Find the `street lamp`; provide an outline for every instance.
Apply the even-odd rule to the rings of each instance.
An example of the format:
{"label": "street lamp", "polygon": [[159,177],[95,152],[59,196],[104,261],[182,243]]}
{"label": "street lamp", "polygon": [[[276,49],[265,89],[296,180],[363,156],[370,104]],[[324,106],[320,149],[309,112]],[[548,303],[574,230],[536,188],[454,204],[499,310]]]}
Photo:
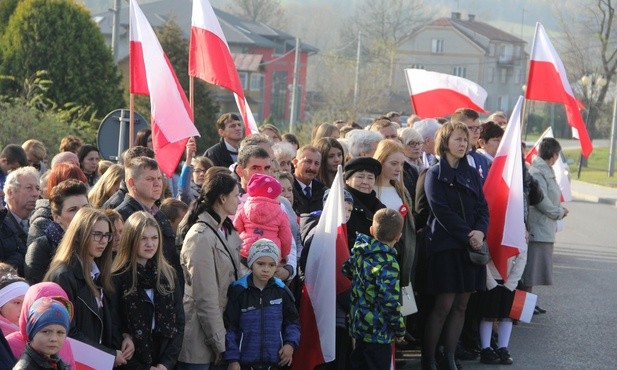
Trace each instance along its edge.
{"label": "street lamp", "polygon": [[[591,74],[582,76],[580,80],[581,85],[585,88],[586,95],[587,99],[587,104],[585,120],[585,128],[588,129],[588,121],[590,112],[593,107],[592,102],[594,93],[599,92],[603,87],[607,85],[607,80],[603,76],[596,73]],[[577,179],[580,179],[581,172],[584,159],[582,152],[581,153],[578,164]]]}

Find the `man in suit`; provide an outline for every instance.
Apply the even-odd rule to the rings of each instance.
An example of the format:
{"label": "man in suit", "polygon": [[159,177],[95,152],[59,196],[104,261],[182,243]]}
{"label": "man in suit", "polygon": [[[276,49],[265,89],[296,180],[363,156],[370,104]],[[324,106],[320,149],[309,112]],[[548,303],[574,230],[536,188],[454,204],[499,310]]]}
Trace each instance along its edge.
{"label": "man in suit", "polygon": [[326,187],[320,182],[316,180],[321,162],[321,155],[319,151],[316,147],[310,145],[306,145],[298,149],[296,156],[292,161],[295,169],[294,174],[293,194],[294,196],[293,208],[297,215],[305,213],[309,213],[323,208],[323,195]]}
{"label": "man in suit", "polygon": [[23,276],[24,261],[26,250],[26,243],[29,225],[29,218],[36,205],[36,201],[40,195],[39,180],[39,173],[34,167],[22,167],[11,172],[7,177],[4,187],[7,209],[1,211],[0,218],[4,217],[0,229],[0,261],[8,263],[15,267],[18,271],[20,276]]}
{"label": "man in suit", "polygon": [[207,149],[204,155],[211,160],[215,166],[222,166],[228,168],[237,161],[238,151],[239,144],[243,137],[243,130],[242,123],[239,116],[233,113],[225,113],[218,118],[217,123],[218,133],[221,138],[220,142]]}

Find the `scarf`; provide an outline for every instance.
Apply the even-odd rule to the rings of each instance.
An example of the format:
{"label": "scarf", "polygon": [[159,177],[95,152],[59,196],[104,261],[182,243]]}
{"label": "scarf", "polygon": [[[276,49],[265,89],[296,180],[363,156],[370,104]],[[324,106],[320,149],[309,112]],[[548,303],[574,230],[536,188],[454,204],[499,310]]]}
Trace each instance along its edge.
{"label": "scarf", "polygon": [[360,205],[364,206],[367,210],[373,213],[377,212],[380,209],[385,207],[378,199],[374,190],[369,193],[368,194],[357,190],[348,185],[344,187],[353,195],[356,200],[360,202]]}
{"label": "scarf", "polygon": [[64,230],[62,228],[59,224],[55,222],[51,222],[48,226],[44,232],[47,238],[55,248],[58,246],[64,234]]}
{"label": "scarf", "polygon": [[[126,310],[130,313],[127,317],[129,331],[132,335],[136,350],[135,354],[141,362],[149,365],[153,363],[154,345],[153,334],[166,338],[173,338],[177,333],[177,323],[178,319],[175,310],[174,293],[163,295],[156,288],[156,280],[158,272],[156,263],[151,259],[147,261],[145,267],[137,263],[137,289],[124,295],[124,300],[126,304]],[[154,313],[155,327],[153,332],[152,327],[152,316],[149,315],[149,310],[143,310],[144,301],[150,301],[145,292],[144,289],[153,289],[154,295]],[[163,277],[161,280],[162,285],[168,285],[168,283]]]}

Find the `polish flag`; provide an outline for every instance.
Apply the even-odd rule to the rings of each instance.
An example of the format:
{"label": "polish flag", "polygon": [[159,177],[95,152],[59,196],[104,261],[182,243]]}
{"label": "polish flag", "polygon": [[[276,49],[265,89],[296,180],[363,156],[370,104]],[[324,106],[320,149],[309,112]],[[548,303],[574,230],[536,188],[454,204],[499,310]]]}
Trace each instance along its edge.
{"label": "polish flag", "polygon": [[[561,202],[567,201],[571,201],[572,197],[568,166],[561,155],[552,167],[556,177],[556,181],[561,191]],[[525,161],[531,165],[534,156],[538,155],[539,145],[543,138],[549,137],[553,138],[553,132],[551,127],[548,127],[525,156]]]}
{"label": "polish flag", "polygon": [[508,277],[507,266],[508,259],[526,250],[527,246],[525,239],[523,179],[522,169],[521,138],[521,110],[524,99],[521,95],[513,111],[483,187],[489,210],[489,227],[486,238],[492,260],[500,275],[504,280]]}
{"label": "polish flag", "polygon": [[299,346],[294,355],[292,370],[312,369],[317,365],[335,360],[336,298],[338,294],[351,288],[350,280],[342,275],[342,266],[349,256],[349,252],[346,239],[345,216],[342,167],[339,165],[337,173],[320,217],[307,259],[304,285],[299,313],[300,315],[301,337]]}
{"label": "polish flag", "polygon": [[483,108],[487,97],[487,91],[479,85],[473,82],[463,78],[451,75],[418,69],[405,69],[405,73],[410,95],[412,107],[417,115],[424,118],[434,118],[452,115],[458,108],[469,108],[481,113],[487,113]]}
{"label": "polish flag", "polygon": [[211,5],[208,0],[193,0],[191,32],[189,50],[189,75],[203,80],[207,82],[227,89],[233,92],[238,107],[245,123],[246,134],[258,133],[257,125],[244,94],[240,78],[234,63],[225,37]]}
{"label": "polish flag", "polygon": [[575,96],[567,79],[567,75],[563,64],[544,29],[540,23],[537,23],[531,54],[529,72],[526,91],[526,99],[544,101],[564,104],[566,112],[568,123],[573,129],[573,136],[578,137],[581,147],[582,154],[587,157],[592,153],[593,146],[588,134],[587,129],[579,109],[579,103]]}
{"label": "polish flag", "polygon": [[509,316],[513,319],[528,323],[530,323],[533,316],[533,314],[537,301],[537,295],[520,290],[516,289],[513,302]]}
{"label": "polish flag", "polygon": [[152,28],[135,0],[131,0],[130,7],[130,52],[129,56],[130,70],[130,93],[150,96],[152,132],[153,143],[156,159],[163,173],[171,178],[185,150],[188,137],[200,136],[193,123],[192,115],[188,101],[173,69],[158,40]]}
{"label": "polish flag", "polygon": [[72,349],[75,362],[75,366],[77,370],[113,369],[115,357],[101,350],[90,345],[75,339],[67,337],[66,339],[70,342],[71,349]]}

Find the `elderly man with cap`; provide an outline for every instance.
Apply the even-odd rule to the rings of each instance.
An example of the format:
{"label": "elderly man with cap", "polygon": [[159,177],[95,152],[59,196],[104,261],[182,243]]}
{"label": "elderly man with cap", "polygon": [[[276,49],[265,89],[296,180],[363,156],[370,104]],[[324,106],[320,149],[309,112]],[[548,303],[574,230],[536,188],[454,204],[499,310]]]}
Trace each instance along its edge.
{"label": "elderly man with cap", "polygon": [[378,160],[368,157],[359,157],[348,161],[345,165],[345,189],[353,196],[354,202],[354,206],[347,224],[348,244],[349,249],[352,249],[356,239],[356,233],[362,233],[370,236],[370,228],[374,213],[380,209],[385,208],[385,205],[380,202],[374,190],[376,178],[381,172],[381,164]]}

